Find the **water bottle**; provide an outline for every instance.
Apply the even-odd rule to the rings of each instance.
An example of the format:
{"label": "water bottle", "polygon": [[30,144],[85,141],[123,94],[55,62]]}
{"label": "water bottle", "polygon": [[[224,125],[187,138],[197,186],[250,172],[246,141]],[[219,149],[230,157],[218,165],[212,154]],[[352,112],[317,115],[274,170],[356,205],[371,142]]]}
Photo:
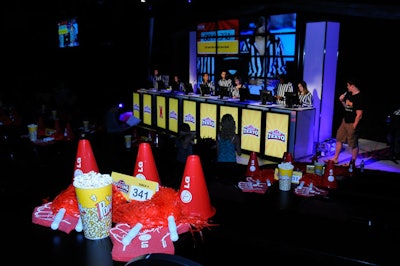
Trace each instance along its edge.
{"label": "water bottle", "polygon": [[158,136],[158,132],[157,134],[156,132],[155,139],[154,143],[157,148],[159,143],[158,140],[159,142]]}
{"label": "water bottle", "polygon": [[361,173],[365,171],[364,170],[365,164],[363,159],[360,164],[360,171]]}
{"label": "water bottle", "polygon": [[348,172],[349,176],[353,176],[353,175],[354,167],[353,169],[354,165],[354,161],[352,160],[351,160],[349,165]]}

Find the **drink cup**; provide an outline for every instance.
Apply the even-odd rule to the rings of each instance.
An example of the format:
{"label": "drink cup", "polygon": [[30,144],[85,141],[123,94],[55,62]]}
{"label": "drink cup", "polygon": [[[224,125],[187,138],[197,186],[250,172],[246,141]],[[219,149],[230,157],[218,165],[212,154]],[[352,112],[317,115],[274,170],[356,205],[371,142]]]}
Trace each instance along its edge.
{"label": "drink cup", "polygon": [[278,164],[279,182],[279,189],[283,191],[288,191],[291,189],[292,177],[294,167],[295,166],[288,162],[286,162]]}
{"label": "drink cup", "polygon": [[314,167],[315,165],[314,172],[315,174],[321,176],[323,175],[323,171],[324,163],[322,162],[315,162]]}
{"label": "drink cup", "polygon": [[29,135],[29,139],[34,142],[35,141],[37,140],[37,132],[38,126],[35,124],[29,124],[28,127]]}
{"label": "drink cup", "polygon": [[89,131],[89,121],[88,120],[85,120],[83,121],[84,131]]}
{"label": "drink cup", "polygon": [[132,135],[126,135],[124,136],[125,140],[125,147],[128,149],[130,149],[132,144]]}
{"label": "drink cup", "polygon": [[95,240],[105,238],[109,236],[109,231],[112,226],[112,179],[110,175],[106,174],[102,174],[92,171],[75,177],[74,178],[73,186],[74,185],[78,203],[80,213],[80,217],[82,222],[84,235],[87,239]]}
{"label": "drink cup", "polygon": [[52,119],[55,120],[57,119],[57,110],[53,110],[51,111],[52,115]]}

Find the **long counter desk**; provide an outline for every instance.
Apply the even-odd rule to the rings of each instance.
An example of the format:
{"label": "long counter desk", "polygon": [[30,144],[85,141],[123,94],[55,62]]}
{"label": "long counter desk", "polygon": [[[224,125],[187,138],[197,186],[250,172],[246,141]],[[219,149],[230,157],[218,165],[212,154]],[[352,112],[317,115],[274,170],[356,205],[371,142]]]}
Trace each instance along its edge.
{"label": "long counter desk", "polygon": [[280,160],[285,152],[291,152],[295,160],[312,155],[314,148],[314,128],[315,108],[310,107],[290,108],[275,104],[263,104],[259,101],[249,100],[242,102],[237,99],[227,97],[221,98],[217,96],[203,96],[196,94],[190,94],[174,93],[168,90],[161,91],[141,89],[133,93],[133,114],[142,120],[144,125],[159,130],[164,130],[172,134],[177,134],[180,124],[184,122],[189,124],[192,130],[198,132],[198,137],[216,139],[221,118],[226,113],[231,113],[237,124],[237,132],[241,138],[241,146],[244,152],[256,152],[259,156],[275,161]]}

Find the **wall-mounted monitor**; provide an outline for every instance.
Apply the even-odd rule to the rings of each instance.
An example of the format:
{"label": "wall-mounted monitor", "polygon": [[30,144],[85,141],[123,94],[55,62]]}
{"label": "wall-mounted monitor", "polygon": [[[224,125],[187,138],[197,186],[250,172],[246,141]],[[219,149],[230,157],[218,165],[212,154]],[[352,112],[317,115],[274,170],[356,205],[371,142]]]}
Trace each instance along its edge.
{"label": "wall-mounted monitor", "polygon": [[71,47],[75,47],[79,46],[78,21],[76,17],[71,17],[73,18],[69,18],[58,21],[57,27],[58,29],[58,47],[61,48]]}
{"label": "wall-mounted monitor", "polygon": [[260,89],[265,90],[272,90],[278,79],[279,74],[287,74],[289,77],[295,74],[290,72],[296,69],[297,63],[298,48],[297,41],[298,34],[297,27],[297,13],[277,14],[259,13],[254,15],[244,15],[239,18],[235,18],[226,20],[212,21],[197,24],[197,46],[196,79],[201,82],[202,74],[208,73],[211,80],[215,82],[219,79],[221,70],[227,70],[232,77],[237,74],[241,76],[244,82],[249,89],[251,98],[258,98]]}

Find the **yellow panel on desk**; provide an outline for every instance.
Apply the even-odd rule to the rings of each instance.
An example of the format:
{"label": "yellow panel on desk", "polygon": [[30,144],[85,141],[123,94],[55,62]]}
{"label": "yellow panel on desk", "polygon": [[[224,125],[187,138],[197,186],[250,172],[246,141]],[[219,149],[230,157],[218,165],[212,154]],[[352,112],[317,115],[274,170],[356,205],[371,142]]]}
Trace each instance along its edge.
{"label": "yellow panel on desk", "polygon": [[178,99],[173,98],[169,98],[169,111],[168,122],[169,130],[173,132],[178,133],[178,120],[179,114],[178,103]]}
{"label": "yellow panel on desk", "polygon": [[148,94],[144,94],[143,97],[143,123],[150,126],[152,125],[152,96]]}
{"label": "yellow panel on desk", "polygon": [[289,138],[289,115],[287,114],[274,113],[268,112],[266,115],[265,143],[265,155],[279,158],[283,156],[283,155],[287,150]]}
{"label": "yellow panel on desk", "polygon": [[241,147],[246,150],[251,151],[258,153],[260,152],[261,134],[261,122],[262,110],[255,110],[243,109],[242,112],[241,135]]}
{"label": "yellow panel on desk", "polygon": [[187,100],[184,99],[183,102],[183,123],[188,123],[191,131],[195,131],[197,130],[196,127],[196,103],[195,101]]}
{"label": "yellow panel on desk", "polygon": [[133,116],[138,118],[142,117],[140,115],[141,106],[140,105],[140,94],[136,92],[134,92],[133,95]]}
{"label": "yellow panel on desk", "polygon": [[228,106],[220,106],[220,117],[219,121],[221,121],[222,116],[227,113],[231,114],[235,121],[236,125],[236,134],[238,134],[239,128],[238,112],[239,108],[238,107]]}
{"label": "yellow panel on desk", "polygon": [[156,115],[157,121],[157,126],[163,129],[166,129],[166,100],[165,96],[161,96],[160,95],[156,96],[156,103],[157,111]]}
{"label": "yellow panel on desk", "polygon": [[217,129],[217,104],[205,103],[200,103],[200,137],[203,138],[209,138],[216,139]]}

